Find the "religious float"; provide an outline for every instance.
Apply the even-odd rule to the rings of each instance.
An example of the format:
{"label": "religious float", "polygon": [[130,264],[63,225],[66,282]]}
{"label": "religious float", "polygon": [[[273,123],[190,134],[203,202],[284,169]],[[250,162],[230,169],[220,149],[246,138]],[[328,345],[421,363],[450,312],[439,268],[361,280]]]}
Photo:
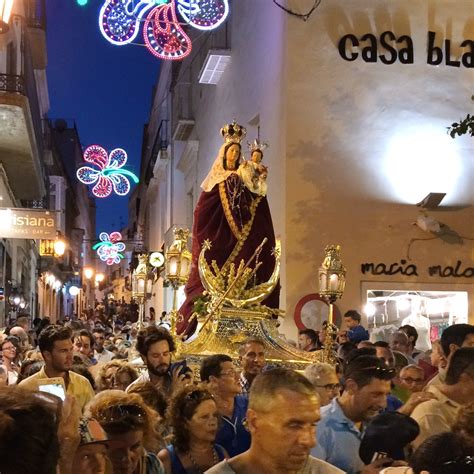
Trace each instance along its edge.
{"label": "religious float", "polygon": [[[197,366],[203,357],[217,353],[226,354],[237,360],[239,348],[243,341],[251,336],[259,337],[265,345],[267,363],[300,370],[310,363],[336,361],[330,344],[327,349],[313,352],[305,352],[288,343],[278,330],[278,317],[284,317],[284,312],[279,307],[279,282],[281,251],[280,242],[276,241],[266,195],[267,168],[261,165],[265,145],[256,140],[250,146],[251,160],[242,160],[241,143],[246,133],[246,129],[234,122],[220,129],[225,140],[211,170],[201,186],[203,190],[195,210],[191,252],[187,251],[188,230],[175,228],[175,240],[166,253],[166,278],[174,289],[175,300],[171,314],[171,331],[177,340],[177,358],[185,358],[190,365]],[[336,246],[329,246],[326,253],[327,273],[340,249]],[[178,310],[176,306],[176,289],[185,282],[186,300]],[[331,324],[326,324],[328,334],[331,338],[337,329]],[[320,279],[328,278],[328,274],[320,275]],[[176,272],[177,265],[182,266],[181,271]],[[172,279],[170,274],[182,275]]]}

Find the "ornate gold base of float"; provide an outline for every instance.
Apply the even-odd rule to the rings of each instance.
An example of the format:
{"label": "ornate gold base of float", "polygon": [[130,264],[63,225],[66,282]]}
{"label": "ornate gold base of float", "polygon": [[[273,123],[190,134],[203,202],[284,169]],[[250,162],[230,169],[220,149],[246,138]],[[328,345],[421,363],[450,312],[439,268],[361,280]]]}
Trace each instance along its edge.
{"label": "ornate gold base of float", "polygon": [[[264,343],[267,363],[302,371],[308,364],[330,360],[327,351],[304,352],[288,343],[279,333],[277,327],[278,323],[274,315],[282,314],[282,310],[276,310],[266,307],[262,303],[278,284],[279,279],[281,248],[278,240],[274,250],[275,266],[272,274],[268,281],[255,285],[250,284],[255,271],[249,265],[268,239],[264,239],[248,262],[241,261],[238,266],[231,260],[220,269],[213,260],[210,265],[205,258],[205,252],[211,248],[211,242],[204,241],[198,260],[199,273],[204,287],[209,298],[206,315],[195,314],[198,320],[198,327],[194,335],[188,340],[177,343],[177,358],[185,358],[190,365],[196,367],[205,356],[219,353],[229,355],[237,362],[239,358],[239,347],[249,336],[257,337]],[[178,316],[176,311],[174,317]]]}
{"label": "ornate gold base of float", "polygon": [[257,307],[252,309],[223,307],[219,312],[215,314],[211,322],[206,325],[200,330],[203,320],[198,325],[197,335],[188,341],[179,343],[177,349],[177,358],[186,358],[191,366],[200,364],[201,360],[207,356],[218,353],[228,355],[238,362],[240,345],[250,336],[257,337],[263,341],[265,348],[267,364],[281,366],[298,370],[302,370],[309,364],[323,361],[323,351],[309,352],[302,351],[290,344],[278,333],[277,320],[273,319],[270,312],[263,307]]}

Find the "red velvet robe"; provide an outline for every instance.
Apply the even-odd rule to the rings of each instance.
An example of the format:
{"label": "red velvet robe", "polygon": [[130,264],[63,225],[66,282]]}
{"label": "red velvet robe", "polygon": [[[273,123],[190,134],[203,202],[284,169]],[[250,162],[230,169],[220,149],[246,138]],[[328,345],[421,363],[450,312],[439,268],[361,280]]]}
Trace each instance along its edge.
{"label": "red velvet robe", "polygon": [[[186,300],[179,310],[184,319],[177,324],[178,333],[192,334],[196,326],[196,321],[192,321],[188,326],[188,321],[193,311],[194,300],[202,294],[204,290],[199,276],[198,259],[204,239],[209,239],[213,245],[206,253],[206,259],[209,263],[215,259],[220,269],[224,265],[238,243],[235,233],[240,234],[243,229],[250,227],[248,236],[240,239],[245,241],[233,260],[237,267],[242,259],[247,262],[265,237],[268,239],[257,260],[263,263],[257,271],[255,284],[259,284],[268,280],[273,272],[275,264],[275,259],[271,252],[275,246],[275,236],[267,198],[255,195],[246,188],[237,174],[232,174],[223,182],[215,185],[210,192],[202,192],[194,212],[192,256],[192,265],[189,279],[185,287]],[[272,308],[278,308],[280,288],[278,284],[271,295],[261,303]],[[226,206],[228,210],[228,219],[224,210]],[[252,223],[252,206],[255,210]],[[255,259],[250,266],[255,267]]]}

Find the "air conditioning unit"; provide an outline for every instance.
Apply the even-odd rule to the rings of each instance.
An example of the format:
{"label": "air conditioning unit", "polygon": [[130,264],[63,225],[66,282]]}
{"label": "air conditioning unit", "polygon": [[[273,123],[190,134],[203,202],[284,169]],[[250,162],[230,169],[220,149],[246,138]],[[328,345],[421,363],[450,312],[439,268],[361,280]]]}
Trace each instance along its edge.
{"label": "air conditioning unit", "polygon": [[199,75],[199,83],[204,84],[217,84],[227,67],[230,62],[231,57],[230,50],[209,50],[205,61]]}
{"label": "air conditioning unit", "polygon": [[183,119],[179,119],[173,134],[173,139],[177,141],[187,141],[189,138],[194,127],[195,121],[187,119],[187,120]]}

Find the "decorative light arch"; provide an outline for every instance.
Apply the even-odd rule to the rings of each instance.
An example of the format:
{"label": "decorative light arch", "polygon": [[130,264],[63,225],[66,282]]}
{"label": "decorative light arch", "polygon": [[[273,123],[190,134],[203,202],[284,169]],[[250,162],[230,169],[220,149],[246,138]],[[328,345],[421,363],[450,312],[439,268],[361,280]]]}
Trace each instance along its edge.
{"label": "decorative light arch", "polygon": [[190,54],[192,47],[191,41],[182,28],[176,14],[176,9],[185,22],[191,26],[200,30],[213,30],[222,24],[227,18],[229,11],[228,0],[105,0],[99,14],[99,29],[106,40],[115,45],[122,46],[132,42],[136,39],[143,21],[143,34],[145,45],[152,54],[160,59],[173,60],[181,60]]}
{"label": "decorative light arch", "polygon": [[90,145],[84,152],[83,156],[85,161],[94,164],[96,168],[84,166],[78,169],[76,174],[79,181],[87,185],[95,184],[92,189],[93,195],[99,198],[104,198],[110,196],[114,191],[118,196],[123,196],[127,195],[131,188],[129,177],[136,185],[139,181],[138,177],[133,173],[123,168],[127,161],[128,157],[126,151],[120,148],[116,148],[108,154],[106,150],[98,145]]}
{"label": "decorative light arch", "polygon": [[103,231],[99,236],[100,241],[95,244],[92,249],[96,251],[99,258],[103,261],[108,265],[118,264],[125,257],[122,253],[126,248],[125,244],[121,241],[122,237],[121,233],[116,231],[109,234]]}

